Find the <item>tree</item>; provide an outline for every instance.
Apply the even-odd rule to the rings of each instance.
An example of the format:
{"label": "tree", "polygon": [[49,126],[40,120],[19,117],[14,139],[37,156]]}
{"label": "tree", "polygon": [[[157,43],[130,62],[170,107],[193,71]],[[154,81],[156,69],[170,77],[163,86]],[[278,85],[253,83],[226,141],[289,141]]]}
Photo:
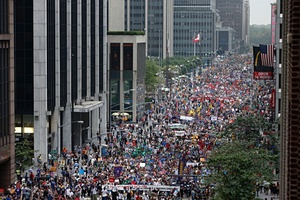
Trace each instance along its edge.
{"label": "tree", "polygon": [[34,151],[32,145],[26,136],[22,142],[17,142],[15,148],[15,157],[17,169],[24,171],[27,167],[32,166],[32,159],[34,156]]}
{"label": "tree", "polygon": [[216,184],[215,188],[213,189],[214,199],[219,200],[246,200],[253,199],[255,192],[256,187],[256,183],[265,180],[269,181],[272,180],[272,168],[269,163],[273,160],[272,156],[264,149],[257,147],[251,147],[243,142],[236,140],[235,141],[224,144],[219,148],[215,151],[212,154],[209,158],[207,163],[209,168],[213,169],[211,176],[207,177],[207,181],[211,184]]}
{"label": "tree", "polygon": [[217,183],[215,190],[215,199],[243,200],[254,198],[254,192],[256,187],[256,183],[260,183],[265,180],[270,182],[273,178],[272,172],[279,160],[278,150],[278,139],[275,134],[271,131],[271,125],[262,115],[251,114],[243,116],[239,116],[233,123],[229,124],[221,135],[224,138],[231,139],[231,142],[225,143],[219,148],[213,151],[212,155],[208,159],[208,166],[214,170],[211,176],[208,180],[211,183]]}
{"label": "tree", "polygon": [[258,141],[261,137],[261,132],[272,129],[271,128],[271,124],[262,116],[254,114],[250,115],[244,116],[240,116],[232,123],[228,125],[223,133],[221,134],[223,137],[236,139],[242,141],[252,141],[254,146]]}
{"label": "tree", "polygon": [[146,62],[146,78],[145,82],[146,86],[146,91],[149,92],[154,92],[155,89],[158,83],[158,78],[157,74],[159,71],[159,66],[156,64],[154,63],[156,62],[150,59],[147,59]]}
{"label": "tree", "polygon": [[250,28],[249,32],[250,44],[270,44],[271,42],[271,25],[251,25]]}

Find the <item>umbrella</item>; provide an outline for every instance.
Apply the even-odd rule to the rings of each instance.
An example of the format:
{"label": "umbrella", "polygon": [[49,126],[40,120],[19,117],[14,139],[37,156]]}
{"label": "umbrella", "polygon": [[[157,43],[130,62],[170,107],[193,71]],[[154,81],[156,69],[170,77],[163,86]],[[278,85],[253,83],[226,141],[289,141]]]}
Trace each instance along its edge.
{"label": "umbrella", "polygon": [[119,116],[119,114],[120,113],[116,112],[111,115],[113,116]]}
{"label": "umbrella", "polygon": [[129,116],[129,114],[127,113],[120,113],[121,116]]}

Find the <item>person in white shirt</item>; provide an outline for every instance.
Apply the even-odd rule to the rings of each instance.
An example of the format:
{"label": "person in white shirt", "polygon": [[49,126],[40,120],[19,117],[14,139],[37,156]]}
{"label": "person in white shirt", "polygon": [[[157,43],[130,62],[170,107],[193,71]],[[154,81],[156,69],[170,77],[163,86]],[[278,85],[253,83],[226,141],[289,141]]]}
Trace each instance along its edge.
{"label": "person in white shirt", "polygon": [[118,200],[124,200],[124,198],[123,191],[120,191],[118,195]]}
{"label": "person in white shirt", "polygon": [[69,187],[68,187],[66,191],[66,195],[70,198],[72,198],[72,197],[74,194]]}
{"label": "person in white shirt", "polygon": [[107,200],[108,194],[108,192],[105,186],[104,189],[102,191],[102,200]]}
{"label": "person in white shirt", "polygon": [[92,190],[92,200],[97,200],[97,196],[98,192],[97,193],[97,188],[95,185]]}

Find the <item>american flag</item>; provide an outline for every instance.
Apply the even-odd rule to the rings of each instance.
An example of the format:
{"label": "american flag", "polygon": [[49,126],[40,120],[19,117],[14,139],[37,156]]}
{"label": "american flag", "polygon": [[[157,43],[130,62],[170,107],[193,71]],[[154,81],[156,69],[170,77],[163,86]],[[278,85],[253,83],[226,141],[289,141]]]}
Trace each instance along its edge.
{"label": "american flag", "polygon": [[262,66],[264,66],[273,67],[274,63],[274,45],[264,45],[260,44],[260,48],[261,62]]}

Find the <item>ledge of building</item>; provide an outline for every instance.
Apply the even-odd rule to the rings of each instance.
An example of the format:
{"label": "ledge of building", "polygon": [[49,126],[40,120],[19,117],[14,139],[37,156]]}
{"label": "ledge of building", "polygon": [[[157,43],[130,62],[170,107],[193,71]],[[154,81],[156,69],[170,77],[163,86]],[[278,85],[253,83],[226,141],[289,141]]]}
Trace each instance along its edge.
{"label": "ledge of building", "polygon": [[74,106],[74,110],[72,111],[79,113],[86,113],[101,107],[102,105],[103,107],[103,101],[86,101]]}

